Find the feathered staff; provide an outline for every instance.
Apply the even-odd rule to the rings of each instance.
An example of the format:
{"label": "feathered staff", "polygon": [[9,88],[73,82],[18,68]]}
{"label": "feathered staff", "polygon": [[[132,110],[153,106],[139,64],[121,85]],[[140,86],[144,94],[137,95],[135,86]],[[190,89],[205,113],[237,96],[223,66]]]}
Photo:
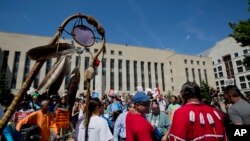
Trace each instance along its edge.
{"label": "feathered staff", "polygon": [[[2,131],[5,126],[13,114],[18,103],[20,103],[26,92],[27,92],[36,76],[45,62],[47,60],[44,58],[37,58],[37,59],[34,65],[31,69],[21,87],[21,88],[16,95],[14,99],[8,108],[4,115],[0,121],[0,134],[2,134]],[[97,30],[97,31],[102,37],[102,47],[97,54],[93,59],[93,60],[97,60],[98,57],[105,47],[105,41],[106,43],[105,36],[105,32],[103,27],[99,24],[97,22],[94,18],[89,16],[83,15],[79,13],[79,14],[74,15],[69,17],[62,23],[57,32],[51,40],[48,45],[49,46],[58,46],[58,41],[60,38],[67,24],[72,20],[77,18],[77,19],[81,18],[80,19],[84,18],[88,21],[87,22],[94,26]],[[88,82],[88,89],[87,94],[90,95],[90,80],[86,82]],[[94,61],[92,61],[91,66],[94,67]],[[87,99],[89,100],[89,95]],[[80,36],[75,36],[78,37]]]}

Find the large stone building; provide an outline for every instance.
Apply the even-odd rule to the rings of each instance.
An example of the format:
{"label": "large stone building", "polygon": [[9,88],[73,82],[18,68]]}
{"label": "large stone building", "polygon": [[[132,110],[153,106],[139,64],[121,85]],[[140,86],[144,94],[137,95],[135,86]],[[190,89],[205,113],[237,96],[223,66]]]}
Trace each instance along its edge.
{"label": "large stone building", "polygon": [[230,84],[235,84],[239,88],[246,94],[250,94],[250,67],[247,67],[243,65],[244,55],[245,55],[250,53],[250,47],[241,47],[239,43],[235,43],[237,42],[231,37],[227,37],[219,42],[213,47],[201,54],[204,56],[213,58],[212,59],[213,66],[215,81],[216,79],[216,87],[222,92],[223,92],[224,87]]}
{"label": "large stone building", "polygon": [[[110,88],[122,92],[126,92],[135,93],[137,86],[141,86],[145,89],[150,87],[152,89],[158,87],[163,95],[169,93],[177,95],[179,94],[182,84],[188,81],[195,81],[199,84],[203,80],[213,87],[215,86],[215,81],[212,63],[212,59],[208,57],[195,56],[179,54],[175,52],[171,51],[148,48],[114,44],[106,44],[106,50],[105,54],[101,54],[99,59],[104,59],[97,70],[97,74],[91,84],[92,90],[96,90],[100,93],[109,92]],[[31,60],[25,53],[32,48],[48,44],[52,37],[46,37],[9,33],[0,32],[0,71],[6,74],[9,86],[15,94],[21,87],[22,83],[25,79],[25,77],[36,61]],[[81,76],[78,93],[83,92],[86,88],[86,84],[84,83],[83,72],[88,66],[91,59],[90,54],[85,52],[81,55],[73,54],[71,58],[71,64],[70,68],[71,72],[77,65],[80,65],[81,71]],[[49,70],[50,70],[57,58],[47,60],[47,61],[43,66],[33,83],[32,86],[36,88]],[[69,81],[70,73],[67,74],[60,88],[59,93],[63,93]],[[100,47],[100,43],[96,43],[89,49],[95,54]],[[70,43],[72,41],[60,39],[61,41]]]}

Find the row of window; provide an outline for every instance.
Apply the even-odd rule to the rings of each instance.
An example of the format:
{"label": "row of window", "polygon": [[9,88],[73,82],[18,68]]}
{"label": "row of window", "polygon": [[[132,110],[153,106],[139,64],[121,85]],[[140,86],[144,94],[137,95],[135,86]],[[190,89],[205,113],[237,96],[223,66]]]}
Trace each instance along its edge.
{"label": "row of window", "polygon": [[[189,73],[188,68],[185,68],[186,78],[187,82],[190,81],[189,78]],[[192,68],[192,72],[193,82],[196,82],[195,70],[196,69]],[[198,69],[199,80],[201,84],[202,81],[201,74],[201,69]],[[205,82],[208,83],[207,75],[207,71],[205,68],[204,70]]]}
{"label": "row of window", "polygon": [[[248,54],[250,51],[250,49],[244,49],[243,51],[243,55]],[[239,53],[237,52],[235,53],[234,54],[235,59],[236,58],[239,57]],[[217,59],[217,65],[218,64],[222,63],[222,59]],[[212,62],[214,66],[216,64],[216,62],[212,61],[214,62]],[[239,61],[238,63],[240,63]],[[224,61],[225,61],[225,60],[224,59]],[[236,63],[237,63],[237,62],[236,61]]]}
{"label": "row of window", "polygon": [[[115,55],[115,51],[114,50],[110,50],[110,54],[113,55]],[[122,51],[118,51],[118,55],[122,56]],[[95,47],[94,52],[95,53],[97,53],[99,49],[96,49]],[[105,49],[103,52],[105,55],[107,53]]]}
{"label": "row of window", "polygon": [[[138,84],[138,74],[137,70],[139,69],[138,67],[138,63],[139,62],[135,61],[126,60],[126,80],[127,90],[130,91],[131,84],[130,81],[130,65],[131,61],[133,63],[134,79],[134,85],[135,91]],[[15,52],[13,68],[13,71],[11,84],[11,88],[15,89],[16,87],[17,78],[20,59],[21,52]],[[115,73],[114,69],[115,67],[115,61],[114,59],[110,59],[110,88],[114,90],[114,86],[115,80],[114,82]],[[119,85],[118,89],[122,91],[122,83],[124,82],[122,76],[122,66],[123,60],[118,60],[118,79]],[[102,61],[102,86],[104,90],[106,87],[106,59],[105,57]],[[30,67],[31,59],[27,56],[26,55],[25,61],[23,77],[23,81],[24,81],[29,71]],[[9,53],[9,51],[3,51],[3,59],[2,72],[5,73],[7,69],[7,65]],[[145,77],[144,62],[141,61],[140,64],[141,74],[140,74],[142,82],[142,87],[146,88],[145,87]],[[158,65],[158,63],[154,63],[154,68],[155,73],[154,75],[156,85],[154,86],[159,87]],[[165,91],[164,69],[164,63],[160,63],[161,67],[160,68],[162,80],[163,91]],[[152,88],[151,62],[147,62],[148,64],[148,69],[149,87]],[[49,59],[46,61],[45,74],[46,75],[52,67],[52,59]],[[70,78],[71,68],[69,68],[65,76],[65,89],[66,89],[70,80]],[[33,85],[34,88],[37,88],[39,84],[39,78],[40,74],[39,72],[35,79]],[[90,61],[90,57],[85,57],[84,68],[86,70],[89,65]],[[76,56],[75,62],[75,66],[80,66],[81,62],[81,58],[80,56]],[[87,88],[87,84],[88,83],[84,82],[84,90],[88,89]],[[93,89],[95,89],[95,77],[93,80]],[[71,66],[71,64],[68,65]]]}
{"label": "row of window", "polygon": [[[194,64],[194,60],[190,60],[190,64]],[[184,59],[184,62],[186,65],[188,61],[186,60],[188,59]],[[196,61],[197,65],[200,65],[200,61]],[[202,62],[205,67],[205,61]]]}

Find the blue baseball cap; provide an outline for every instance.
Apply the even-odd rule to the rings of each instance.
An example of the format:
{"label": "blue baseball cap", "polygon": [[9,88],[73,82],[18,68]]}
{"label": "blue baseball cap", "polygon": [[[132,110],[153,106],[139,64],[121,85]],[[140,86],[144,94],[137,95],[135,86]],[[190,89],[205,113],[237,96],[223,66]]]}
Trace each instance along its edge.
{"label": "blue baseball cap", "polygon": [[150,100],[150,97],[148,96],[143,92],[137,92],[133,97],[133,102],[136,103],[142,102],[146,102]]}

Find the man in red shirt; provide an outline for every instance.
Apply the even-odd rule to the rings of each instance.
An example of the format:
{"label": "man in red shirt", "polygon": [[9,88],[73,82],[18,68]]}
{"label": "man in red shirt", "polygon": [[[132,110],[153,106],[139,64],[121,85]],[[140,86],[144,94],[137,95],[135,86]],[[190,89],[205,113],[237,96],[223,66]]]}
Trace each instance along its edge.
{"label": "man in red shirt", "polygon": [[128,112],[126,119],[126,141],[153,141],[154,139],[154,130],[152,126],[147,120],[145,117],[145,113],[149,113],[150,101],[150,97],[148,96],[143,92],[137,92],[133,97],[133,101],[135,105],[135,112]]}
{"label": "man in red shirt", "polygon": [[226,141],[227,139],[225,131],[223,121],[224,123],[224,118],[221,112],[214,108],[210,106],[201,103],[201,94],[199,86],[196,83],[192,82],[187,82],[182,86],[181,95],[184,101],[184,105],[175,111],[173,119],[171,129],[170,127],[169,141],[177,141],[192,140],[199,141],[203,140],[212,141]]}

